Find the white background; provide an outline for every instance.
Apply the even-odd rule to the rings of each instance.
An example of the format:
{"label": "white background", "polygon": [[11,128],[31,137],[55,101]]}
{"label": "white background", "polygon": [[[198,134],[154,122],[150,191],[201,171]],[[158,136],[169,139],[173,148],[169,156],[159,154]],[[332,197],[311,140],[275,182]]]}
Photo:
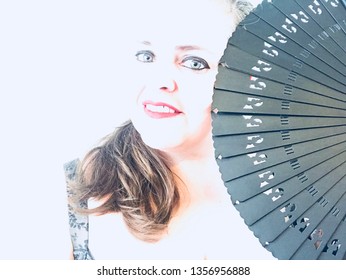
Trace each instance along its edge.
{"label": "white background", "polygon": [[62,166],[64,162],[81,156],[103,136],[127,119],[127,112],[123,101],[132,78],[124,60],[123,52],[126,48],[126,27],[130,24],[141,24],[131,20],[121,7],[126,1],[104,0],[51,0],[12,1],[0,0],[0,123],[1,127],[0,146],[0,259],[67,259],[70,249],[66,201],[65,182]]}

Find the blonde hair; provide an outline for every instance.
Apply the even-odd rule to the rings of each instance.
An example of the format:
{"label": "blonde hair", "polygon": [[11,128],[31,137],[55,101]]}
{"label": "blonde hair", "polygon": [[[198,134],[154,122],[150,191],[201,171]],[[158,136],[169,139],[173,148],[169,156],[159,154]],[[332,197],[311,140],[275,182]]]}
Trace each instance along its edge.
{"label": "blonde hair", "polygon": [[[177,176],[171,171],[169,162],[162,152],[151,148],[144,143],[132,123],[128,121],[102,140],[99,146],[89,151],[78,167],[74,181],[67,182],[72,192],[71,203],[78,212],[86,214],[104,214],[112,212],[121,212],[125,222],[132,234],[142,240],[149,242],[157,242],[166,232],[170,221],[178,207],[180,199],[177,184]],[[227,0],[230,4],[231,12],[237,25],[251,10],[253,5],[248,1]],[[92,209],[83,209],[79,207],[81,202],[85,202],[91,198],[102,201],[99,207]]]}
{"label": "blonde hair", "polygon": [[244,19],[247,14],[249,14],[254,7],[251,1],[252,0],[223,0],[230,3],[230,12],[233,14],[235,23],[237,25]]}

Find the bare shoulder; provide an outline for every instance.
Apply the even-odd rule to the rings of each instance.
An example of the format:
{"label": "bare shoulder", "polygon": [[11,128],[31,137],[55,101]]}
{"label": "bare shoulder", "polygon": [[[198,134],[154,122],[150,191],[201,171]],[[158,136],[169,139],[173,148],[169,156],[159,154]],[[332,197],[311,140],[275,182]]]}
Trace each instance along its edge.
{"label": "bare shoulder", "polygon": [[71,248],[69,258],[69,260],[74,260],[73,250],[72,246]]}

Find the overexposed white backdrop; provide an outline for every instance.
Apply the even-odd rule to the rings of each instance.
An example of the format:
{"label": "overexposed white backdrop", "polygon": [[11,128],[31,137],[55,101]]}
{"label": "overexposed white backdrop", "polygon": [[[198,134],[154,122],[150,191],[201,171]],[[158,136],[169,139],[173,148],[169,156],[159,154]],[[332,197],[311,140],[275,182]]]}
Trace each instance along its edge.
{"label": "overexposed white backdrop", "polygon": [[68,259],[70,248],[67,214],[65,182],[63,171],[63,163],[81,156],[104,135],[110,132],[126,118],[127,113],[122,100],[126,94],[127,81],[122,73],[124,68],[122,49],[124,42],[122,35],[126,28],[126,24],[119,10],[119,1],[60,0],[56,1],[0,1],[0,120],[1,125],[0,150],[1,177],[0,190],[0,259]]}
{"label": "overexposed white backdrop", "polygon": [[123,54],[126,50],[126,28],[131,24],[141,26],[138,22],[128,20],[128,16],[121,7],[128,1],[102,0],[29,0],[1,0],[0,5],[0,147],[0,259],[67,259],[70,251],[65,182],[62,163],[81,156],[103,136],[127,119],[127,113],[125,101],[131,81],[131,69],[126,68],[126,61]]}

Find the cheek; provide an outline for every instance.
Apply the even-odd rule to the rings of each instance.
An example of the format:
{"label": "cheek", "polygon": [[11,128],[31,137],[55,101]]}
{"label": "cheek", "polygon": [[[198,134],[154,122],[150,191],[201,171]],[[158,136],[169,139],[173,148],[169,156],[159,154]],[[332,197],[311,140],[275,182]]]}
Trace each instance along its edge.
{"label": "cheek", "polygon": [[199,138],[206,134],[210,132],[211,126],[211,107],[213,91],[213,87],[214,79],[211,77],[207,77],[209,78],[201,79],[195,83],[189,88],[189,92],[184,95],[184,101],[185,111],[187,118],[187,125],[189,132]]}
{"label": "cheek", "polygon": [[131,61],[127,64],[126,71],[126,78],[128,89],[128,95],[130,95],[132,99],[137,97],[142,90],[147,84],[149,80],[154,78],[149,74],[151,74],[150,65],[143,63],[138,62],[135,58],[131,57]]}
{"label": "cheek", "polygon": [[190,78],[186,83],[186,89],[182,93],[182,97],[186,106],[186,110],[193,112],[196,114],[203,115],[207,112],[210,113],[211,103],[212,103],[213,91],[217,70],[211,70],[205,74],[195,74],[196,77]]}

